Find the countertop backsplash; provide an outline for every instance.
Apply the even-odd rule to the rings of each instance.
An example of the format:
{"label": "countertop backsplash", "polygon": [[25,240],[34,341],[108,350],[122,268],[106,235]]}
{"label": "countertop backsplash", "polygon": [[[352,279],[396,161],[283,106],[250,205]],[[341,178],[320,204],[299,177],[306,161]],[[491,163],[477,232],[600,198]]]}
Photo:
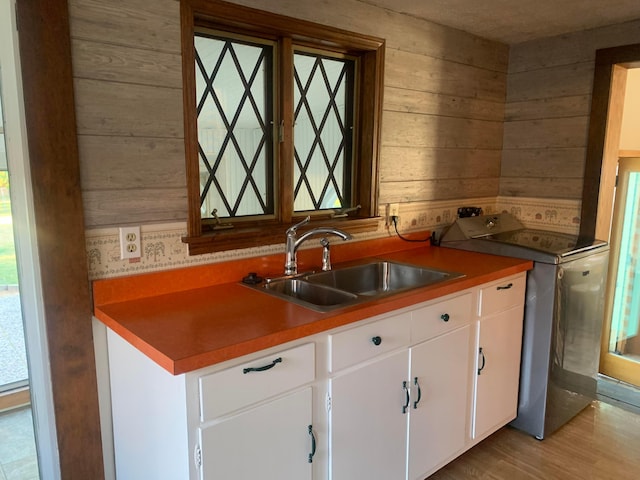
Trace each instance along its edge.
{"label": "countertop backsplash", "polygon": [[[90,280],[109,278],[214,263],[243,258],[284,253],[284,233],[280,244],[200,255],[189,256],[187,245],[180,240],[186,235],[186,222],[141,226],[141,259],[120,260],[118,227],[86,230],[87,257]],[[401,233],[419,230],[440,230],[455,221],[458,208],[462,206],[482,207],[484,214],[509,212],[519,219],[528,227],[574,234],[578,232],[579,224],[580,202],[572,200],[511,197],[493,197],[431,202],[400,203],[398,229]],[[356,241],[395,235],[394,229],[387,229],[382,220],[377,231],[354,236]],[[384,205],[380,205],[380,217],[384,215]],[[314,246],[312,241],[302,248],[310,248]]]}

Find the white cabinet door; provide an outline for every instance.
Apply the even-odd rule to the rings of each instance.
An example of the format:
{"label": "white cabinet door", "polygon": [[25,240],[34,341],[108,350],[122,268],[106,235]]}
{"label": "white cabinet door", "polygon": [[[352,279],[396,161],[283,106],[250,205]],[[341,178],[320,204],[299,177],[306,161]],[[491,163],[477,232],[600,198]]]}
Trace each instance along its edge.
{"label": "white cabinet door", "polygon": [[506,311],[480,320],[479,322],[475,409],[473,435],[474,439],[484,436],[512,420],[516,417],[517,411],[522,334],[522,305]]}
{"label": "white cabinet door", "polygon": [[[330,416],[331,466],[331,480],[353,480],[357,479],[378,480],[401,479],[405,477],[406,467],[407,430],[408,406],[403,413],[403,407],[409,403],[407,398],[409,385],[407,377],[408,363],[408,350],[404,350],[369,364],[358,369],[331,379],[331,407]],[[403,380],[408,384],[403,389]]]}
{"label": "white cabinet door", "polygon": [[470,368],[471,326],[468,325],[411,348],[411,371],[412,393],[409,429],[409,449],[408,480],[421,480],[436,467],[441,465],[464,448],[467,436],[467,421],[469,417]]}
{"label": "white cabinet door", "polygon": [[312,465],[309,461],[313,442],[309,427],[312,423],[312,387],[299,391],[261,405],[217,423],[200,429],[200,440],[202,459],[201,480],[253,480],[257,479],[270,480],[282,480],[286,479],[307,480],[312,479]]}

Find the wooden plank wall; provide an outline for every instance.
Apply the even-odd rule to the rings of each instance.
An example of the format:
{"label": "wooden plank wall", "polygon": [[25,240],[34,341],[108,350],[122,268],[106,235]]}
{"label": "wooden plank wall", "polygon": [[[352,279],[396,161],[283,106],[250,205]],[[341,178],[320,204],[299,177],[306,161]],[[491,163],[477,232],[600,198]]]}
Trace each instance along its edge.
{"label": "wooden plank wall", "polygon": [[561,198],[581,200],[582,193],[596,49],[636,43],[640,42],[640,20],[614,26],[595,29],[511,46],[509,63],[508,90],[506,106],[500,188],[500,195],[544,198]]}
{"label": "wooden plank wall", "polygon": [[139,224],[183,220],[187,217],[182,110],[182,83],[179,4],[177,0],[69,0],[77,123],[85,222],[86,228],[127,223]]}
{"label": "wooden plank wall", "polygon": [[[78,134],[86,228],[127,224],[145,224],[187,220],[187,209],[183,146],[179,0],[69,0],[70,8]],[[379,203],[426,201],[498,195],[507,77],[508,48],[504,45],[404,15],[398,14],[353,0],[235,0],[247,6],[386,38],[387,46]]]}

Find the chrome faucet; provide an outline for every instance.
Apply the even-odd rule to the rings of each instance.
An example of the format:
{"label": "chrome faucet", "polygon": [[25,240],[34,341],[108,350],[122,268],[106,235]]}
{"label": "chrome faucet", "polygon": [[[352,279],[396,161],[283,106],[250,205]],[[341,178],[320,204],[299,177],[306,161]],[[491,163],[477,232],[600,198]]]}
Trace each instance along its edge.
{"label": "chrome faucet", "polygon": [[[297,274],[297,251],[301,244],[309,238],[315,235],[320,235],[333,234],[345,240],[349,240],[353,237],[348,233],[336,228],[330,227],[318,227],[303,233],[298,239],[296,235],[298,228],[306,224],[311,220],[309,215],[304,220],[290,227],[286,232],[285,259],[284,275],[291,275]],[[325,250],[323,248],[323,255]]]}
{"label": "chrome faucet", "polygon": [[330,250],[330,245],[329,240],[324,236],[320,241],[323,248],[322,257],[322,268],[321,266],[322,271],[331,271]]}

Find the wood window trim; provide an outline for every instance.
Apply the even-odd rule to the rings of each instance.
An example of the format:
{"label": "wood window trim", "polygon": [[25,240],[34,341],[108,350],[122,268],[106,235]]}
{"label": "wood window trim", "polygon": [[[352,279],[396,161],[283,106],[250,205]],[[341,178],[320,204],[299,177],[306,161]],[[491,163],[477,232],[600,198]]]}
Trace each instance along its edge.
{"label": "wood window trim", "polygon": [[[293,184],[293,170],[277,168],[277,193],[279,197],[275,220],[258,221],[246,226],[237,226],[230,230],[204,231],[200,214],[199,162],[197,148],[197,115],[195,109],[194,33],[196,25],[219,30],[229,30],[249,35],[271,36],[280,39],[279,60],[283,70],[283,77],[278,80],[279,118],[293,118],[294,107],[291,95],[284,94],[293,91],[293,43],[342,52],[359,57],[360,90],[356,98],[359,115],[357,135],[354,140],[355,162],[354,170],[356,179],[353,186],[354,197],[361,206],[360,210],[346,218],[332,218],[328,215],[314,215],[313,227],[330,224],[352,233],[375,231],[378,227],[377,207],[378,191],[378,162],[381,128],[385,40],[377,38],[217,0],[181,0],[181,30],[182,40],[185,147],[188,200],[188,213],[187,235],[181,240],[188,244],[190,255],[280,243],[284,237],[284,229],[304,216],[293,214],[284,207],[293,205],[292,190],[289,186]],[[293,123],[284,124],[283,140],[278,147],[278,158],[293,158]]]}

